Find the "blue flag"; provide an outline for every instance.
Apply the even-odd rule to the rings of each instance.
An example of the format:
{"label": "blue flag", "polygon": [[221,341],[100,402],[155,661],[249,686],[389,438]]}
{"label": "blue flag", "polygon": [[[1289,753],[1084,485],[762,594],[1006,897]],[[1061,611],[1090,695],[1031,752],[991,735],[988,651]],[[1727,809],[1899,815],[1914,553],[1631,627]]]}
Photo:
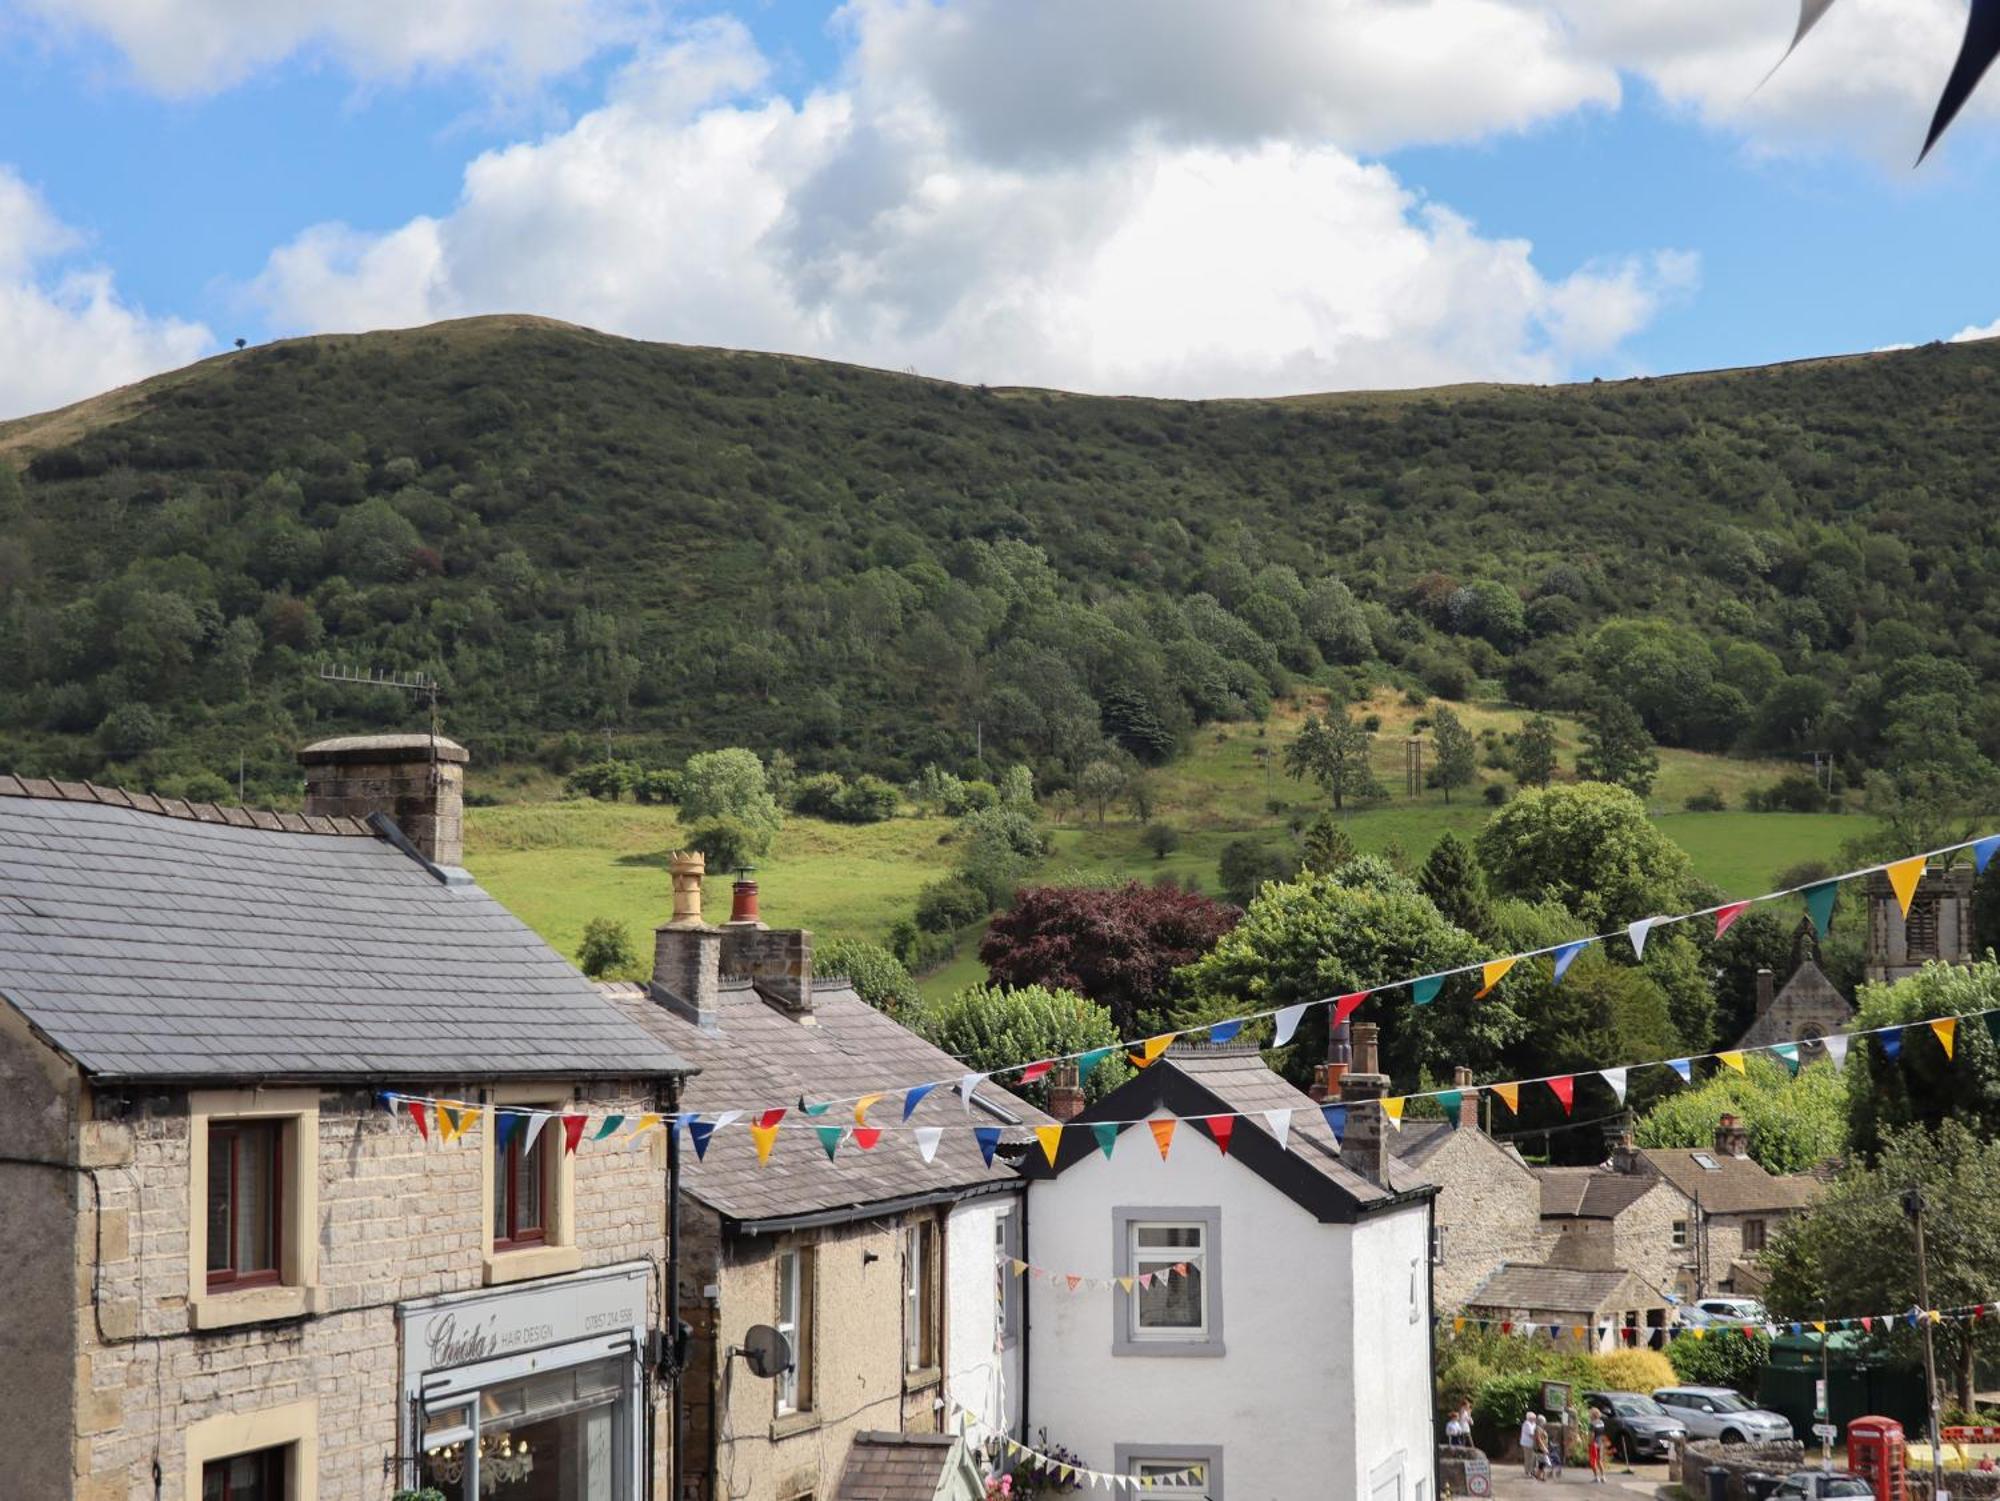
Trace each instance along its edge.
{"label": "blue flag", "polygon": [[1209,1030],[1209,1039],[1212,1044],[1226,1044],[1236,1037],[1244,1024],[1240,1018],[1214,1023]]}
{"label": "blue flag", "polygon": [[714,1123],[701,1120],[697,1114],[680,1117],[686,1126],[690,1141],[695,1150],[698,1161],[705,1160],[705,1152],[716,1127]]}
{"label": "blue flag", "polygon": [[999,1127],[974,1127],[974,1134],[986,1166],[991,1167],[1002,1133]]}
{"label": "blue flag", "polygon": [[1554,982],[1559,984],[1569,968],[1581,951],[1588,946],[1589,940],[1583,940],[1564,945],[1555,951],[1554,960]]}
{"label": "blue flag", "polygon": [[1679,1075],[1684,1082],[1691,1082],[1691,1060],[1684,1058],[1669,1061],[1668,1066]]}
{"label": "blue flag", "polygon": [[902,1118],[906,1122],[924,1098],[937,1087],[935,1083],[916,1086],[906,1093],[903,1107]]}
{"label": "blue flag", "polygon": [[1984,873],[1996,850],[2000,850],[2000,836],[1987,836],[1977,841],[1973,846],[1973,850],[1976,872],[1980,874]]}
{"label": "blue flag", "polygon": [[496,1111],[497,1118],[495,1142],[496,1151],[504,1153],[525,1118],[522,1114],[510,1110]]}
{"label": "blue flag", "polygon": [[1344,1104],[1324,1104],[1321,1108],[1323,1116],[1337,1143],[1344,1139],[1347,1112]]}
{"label": "blue flag", "polygon": [[1902,1044],[1902,1036],[1898,1030],[1879,1034],[1879,1041],[1885,1058],[1891,1061],[1898,1060]]}
{"label": "blue flag", "polygon": [[1430,976],[1414,981],[1411,985],[1413,1004],[1420,1006],[1431,1004],[1440,993],[1444,980],[1444,976]]}

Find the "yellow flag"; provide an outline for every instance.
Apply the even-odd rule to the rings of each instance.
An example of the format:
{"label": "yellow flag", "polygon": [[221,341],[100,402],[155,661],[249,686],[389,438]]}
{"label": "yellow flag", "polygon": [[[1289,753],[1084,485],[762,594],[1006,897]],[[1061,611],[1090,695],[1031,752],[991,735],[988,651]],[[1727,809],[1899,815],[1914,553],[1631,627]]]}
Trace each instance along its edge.
{"label": "yellow flag", "polygon": [[1739,1051],[1727,1051],[1717,1054],[1718,1061],[1741,1074],[1746,1072],[1743,1054]]}
{"label": "yellow flag", "polygon": [[1140,1053],[1131,1055],[1132,1061],[1139,1067],[1148,1066],[1164,1053],[1174,1040],[1177,1034],[1163,1034],[1148,1039],[1142,1044]]}
{"label": "yellow flag", "polygon": [[1116,1279],[1124,1291],[1129,1295],[1134,1291],[1135,1283],[1135,1278],[1130,1276],[1121,1276]]}
{"label": "yellow flag", "polygon": [[475,1107],[462,1108],[459,1114],[458,1129],[457,1134],[461,1135],[469,1131],[478,1121],[481,1111]]}
{"label": "yellow flag", "polygon": [[1487,961],[1482,967],[1483,986],[1474,999],[1484,999],[1518,962],[1516,956]]}
{"label": "yellow flag", "polygon": [[1501,1083],[1489,1086],[1494,1094],[1499,1097],[1511,1112],[1518,1113],[1519,1083]]}
{"label": "yellow flag", "polygon": [[867,1111],[885,1096],[879,1092],[865,1095],[856,1101],[853,1112],[855,1123],[859,1126],[865,1126]]}
{"label": "yellow flag", "polygon": [[1943,1047],[1948,1059],[1955,1057],[1955,1033],[1958,1018],[1954,1017],[1932,1020],[1929,1025]]}
{"label": "yellow flag", "polygon": [[776,1123],[768,1126],[752,1123],[749,1127],[755,1145],[760,1166],[767,1164],[773,1148],[779,1127]]}
{"label": "yellow flag", "polygon": [[1705,1330],[1700,1327],[1696,1327],[1688,1331],[1694,1339],[1698,1341],[1705,1339]]}
{"label": "yellow flag", "polygon": [[1013,1259],[1011,1264],[1014,1275],[1018,1277],[1023,1275],[1029,1270],[1029,1264],[1019,1259]]}
{"label": "yellow flag", "polygon": [[1453,1330],[1455,1334],[1462,1334],[1466,1325],[1466,1320],[1462,1317],[1455,1317],[1453,1321]]}
{"label": "yellow flag", "polygon": [[1061,1125],[1035,1127],[1035,1132],[1049,1165],[1055,1167],[1063,1129]]}
{"label": "yellow flag", "polygon": [[455,1110],[450,1110],[441,1102],[435,1102],[433,1106],[436,1129],[442,1141],[449,1142],[456,1136],[457,1125],[457,1115]]}
{"label": "yellow flag", "polygon": [[1385,1117],[1395,1129],[1400,1130],[1406,1097],[1383,1098],[1381,1105]]}
{"label": "yellow flag", "polygon": [[1885,869],[1885,873],[1897,898],[1902,916],[1907,918],[1914,895],[1922,878],[1926,862],[1925,857],[1917,856],[1890,864]]}

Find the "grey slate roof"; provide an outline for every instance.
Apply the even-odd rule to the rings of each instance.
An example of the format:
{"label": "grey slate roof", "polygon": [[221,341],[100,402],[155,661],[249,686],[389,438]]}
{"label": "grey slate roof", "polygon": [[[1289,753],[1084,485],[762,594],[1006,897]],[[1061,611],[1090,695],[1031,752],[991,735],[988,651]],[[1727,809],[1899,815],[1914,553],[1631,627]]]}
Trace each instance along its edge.
{"label": "grey slate roof", "polygon": [[962,1439],[950,1434],[903,1433],[874,1431],[856,1435],[833,1501],[936,1501],[941,1496],[977,1496],[976,1475],[964,1453]]}
{"label": "grey slate roof", "polygon": [[1774,1176],[1753,1159],[1702,1149],[1644,1149],[1641,1154],[1650,1167],[1691,1199],[1697,1195],[1704,1210],[1712,1214],[1787,1212],[1806,1208],[1821,1186],[1811,1176]]}
{"label": "grey slate roof", "polygon": [[829,1162],[812,1126],[853,1126],[852,1098],[898,1085],[959,1079],[965,1066],[874,1009],[844,983],[820,980],[813,987],[815,1025],[804,1025],[762,998],[748,981],[721,983],[712,1032],[652,998],[644,986],[611,982],[600,987],[629,1019],[702,1070],[683,1090],[682,1109],[709,1114],[843,1099],[815,1121],[790,1107],[767,1165],[759,1166],[748,1130],[740,1122],[716,1134],[703,1161],[686,1154],[683,1191],[737,1224],[853,1210],[856,1218],[889,1201],[1011,1186],[1019,1180],[1004,1156],[986,1167],[971,1128],[1000,1125],[1017,1141],[1049,1117],[989,1083],[979,1086],[970,1114],[948,1082],[922,1100],[907,1124],[945,1128],[934,1160],[924,1163],[904,1122],[902,1097],[892,1092],[871,1110],[869,1122],[884,1129],[877,1147],[865,1153],[850,1139]]}
{"label": "grey slate roof", "polygon": [[1613,1219],[1658,1186],[1660,1179],[1649,1173],[1622,1173],[1602,1168],[1535,1168],[1541,1187],[1541,1215],[1546,1218]]}
{"label": "grey slate roof", "polygon": [[1634,1274],[1624,1270],[1587,1270],[1505,1262],[1466,1300],[1468,1308],[1521,1309],[1596,1316],[1599,1312],[1665,1306],[1665,1300]]}
{"label": "grey slate roof", "polygon": [[594,986],[491,897],[472,884],[448,886],[358,822],[171,803],[74,784],[39,783],[0,775],[0,995],[65,1054],[92,1075],[140,1079],[333,1078],[372,1081],[511,1076],[642,1076],[685,1071],[684,1061],[606,1004]]}

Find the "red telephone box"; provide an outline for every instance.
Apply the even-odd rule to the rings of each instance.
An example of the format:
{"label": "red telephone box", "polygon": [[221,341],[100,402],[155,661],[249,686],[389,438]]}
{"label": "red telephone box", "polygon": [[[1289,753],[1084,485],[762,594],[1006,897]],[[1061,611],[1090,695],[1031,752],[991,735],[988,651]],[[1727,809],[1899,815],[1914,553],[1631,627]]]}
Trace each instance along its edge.
{"label": "red telephone box", "polygon": [[1899,1423],[1884,1417],[1871,1416],[1854,1419],[1847,1425],[1848,1473],[1863,1476],[1872,1485],[1877,1501],[1904,1501],[1906,1468],[1905,1435]]}

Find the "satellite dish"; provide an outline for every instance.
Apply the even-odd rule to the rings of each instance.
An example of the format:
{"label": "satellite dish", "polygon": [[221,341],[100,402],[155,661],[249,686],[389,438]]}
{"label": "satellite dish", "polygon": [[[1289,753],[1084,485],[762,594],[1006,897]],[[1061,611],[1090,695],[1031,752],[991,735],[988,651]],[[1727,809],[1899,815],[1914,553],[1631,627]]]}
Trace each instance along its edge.
{"label": "satellite dish", "polygon": [[782,1333],[767,1325],[755,1325],[746,1332],[744,1344],[732,1352],[744,1357],[753,1375],[766,1380],[794,1369],[794,1360],[790,1342]]}

